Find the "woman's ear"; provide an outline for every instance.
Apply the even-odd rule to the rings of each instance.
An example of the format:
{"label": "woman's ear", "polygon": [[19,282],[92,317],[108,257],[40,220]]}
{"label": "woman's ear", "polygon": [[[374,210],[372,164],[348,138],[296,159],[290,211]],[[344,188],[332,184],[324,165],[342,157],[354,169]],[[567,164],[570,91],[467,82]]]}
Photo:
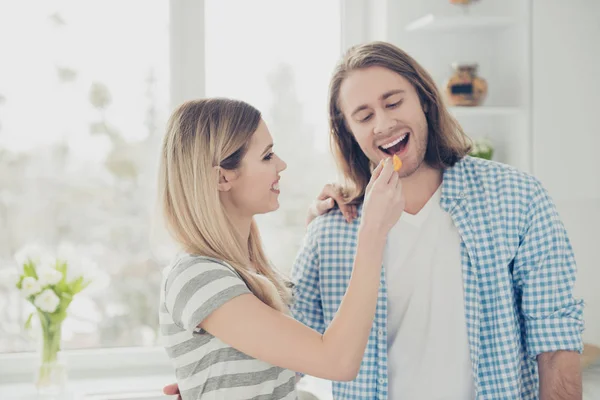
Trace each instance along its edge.
{"label": "woman's ear", "polygon": [[223,169],[219,166],[215,166],[214,168],[217,174],[218,184],[218,190],[224,192],[231,190],[232,185],[231,184],[235,177],[235,172],[233,171]]}

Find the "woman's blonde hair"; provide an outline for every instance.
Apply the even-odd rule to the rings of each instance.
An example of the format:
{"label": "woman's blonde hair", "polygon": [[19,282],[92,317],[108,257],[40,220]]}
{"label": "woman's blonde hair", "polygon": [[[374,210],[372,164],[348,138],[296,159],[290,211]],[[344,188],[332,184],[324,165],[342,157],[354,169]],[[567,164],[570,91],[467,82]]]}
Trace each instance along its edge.
{"label": "woman's blonde hair", "polygon": [[371,42],[350,48],[336,67],[330,82],[329,93],[329,117],[332,149],[338,166],[343,172],[347,182],[346,200],[351,203],[361,202],[371,175],[371,163],[356,141],[352,133],[348,128],[339,104],[340,91],[342,84],[351,72],[373,66],[383,67],[404,77],[416,88],[422,106],[426,111],[429,132],[425,158],[425,162],[436,168],[444,169],[452,166],[470,151],[470,141],[458,123],[449,113],[432,78],[422,66],[406,53],[394,45],[383,42]]}
{"label": "woman's blonde hair", "polygon": [[290,300],[290,295],[284,279],[271,265],[264,252],[256,224],[253,220],[247,244],[240,239],[220,200],[218,188],[219,169],[234,170],[239,168],[252,136],[257,129],[261,120],[261,113],[249,104],[237,100],[213,98],[186,102],[175,110],[169,121],[162,148],[159,182],[159,194],[161,206],[167,227],[183,250],[191,254],[212,257],[225,261],[239,273],[253,293],[266,304],[285,313]]}

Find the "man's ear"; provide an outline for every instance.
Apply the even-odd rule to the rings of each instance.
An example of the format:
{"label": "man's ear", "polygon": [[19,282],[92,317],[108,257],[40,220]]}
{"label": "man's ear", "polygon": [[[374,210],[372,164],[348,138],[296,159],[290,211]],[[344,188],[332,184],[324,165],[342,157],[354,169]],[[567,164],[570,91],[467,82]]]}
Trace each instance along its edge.
{"label": "man's ear", "polygon": [[235,177],[235,171],[226,170],[218,166],[214,166],[215,170],[217,174],[218,184],[218,190],[224,192],[231,190],[231,183]]}

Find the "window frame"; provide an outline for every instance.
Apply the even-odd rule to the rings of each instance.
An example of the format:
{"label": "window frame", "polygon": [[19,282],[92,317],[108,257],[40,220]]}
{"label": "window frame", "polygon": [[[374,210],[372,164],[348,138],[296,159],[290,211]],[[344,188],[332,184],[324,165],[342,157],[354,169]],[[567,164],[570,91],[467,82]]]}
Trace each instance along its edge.
{"label": "window frame", "polygon": [[[184,101],[205,96],[205,45],[198,38],[204,37],[205,29],[204,18],[205,0],[169,0],[169,16],[170,102],[171,110]],[[69,350],[61,352],[68,368],[70,379],[103,378],[113,376],[138,376],[150,374],[158,374],[173,375],[172,367],[164,350],[160,345],[151,347],[124,347]],[[367,26],[366,21],[369,4],[367,0],[339,0],[341,9],[341,39],[340,54],[351,46],[367,39]],[[14,383],[31,381],[31,377],[39,356],[36,352],[23,352],[19,353],[0,353],[0,384]]]}

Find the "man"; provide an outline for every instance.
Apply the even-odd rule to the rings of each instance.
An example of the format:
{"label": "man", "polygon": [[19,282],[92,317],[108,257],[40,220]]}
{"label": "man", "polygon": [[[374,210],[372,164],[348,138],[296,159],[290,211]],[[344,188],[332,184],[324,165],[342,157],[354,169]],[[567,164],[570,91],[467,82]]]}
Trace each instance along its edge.
{"label": "man", "polygon": [[341,207],[312,220],[292,272],[295,302],[292,311],[295,318],[322,333],[337,311],[350,277],[363,196],[373,167],[383,158],[396,154],[404,162],[400,170],[407,205],[401,219],[389,234],[383,266],[377,313],[359,374],[353,382],[333,382],[334,399],[581,399],[580,360],[583,304],[571,296],[577,270],[569,240],[550,197],[537,180],[506,165],[468,157],[469,143],[460,126],[449,114],[431,77],[414,59],[390,43],[376,42],[352,47],[341,60],[331,79],[329,109],[333,151],[347,182],[343,197],[334,185],[324,188],[316,214],[330,207],[332,197]]}
{"label": "man", "polygon": [[[468,157],[468,139],[445,107],[431,77],[414,59],[390,43],[375,42],[351,48],[337,67],[331,80],[329,106],[333,151],[349,185],[343,198],[330,187],[319,198],[334,197],[339,204],[356,204],[355,211],[345,208],[347,221],[356,213],[360,220],[360,205],[373,165],[395,153],[404,161],[400,171],[406,200],[405,212],[388,238],[376,318],[359,375],[353,382],[333,382],[335,399],[538,399],[581,399],[581,380],[578,354],[582,349],[582,303],[571,296],[577,270],[566,231],[548,194],[537,180],[506,165]],[[312,221],[293,269],[296,299],[292,312],[297,319],[321,333],[335,315],[350,275],[358,221],[348,224],[338,209]]]}

